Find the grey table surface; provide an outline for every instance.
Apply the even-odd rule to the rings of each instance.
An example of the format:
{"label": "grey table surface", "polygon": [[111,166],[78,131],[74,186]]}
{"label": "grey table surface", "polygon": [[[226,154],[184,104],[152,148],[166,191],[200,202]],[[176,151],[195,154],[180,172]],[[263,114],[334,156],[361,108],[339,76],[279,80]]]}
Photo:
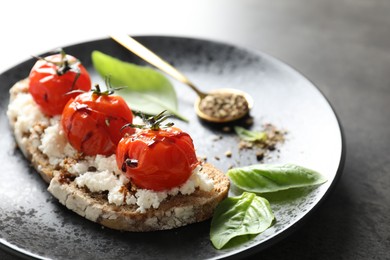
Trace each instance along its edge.
{"label": "grey table surface", "polygon": [[[242,1],[227,1],[221,8],[221,15],[233,15],[234,20],[226,30],[220,34],[220,38],[258,49],[277,57],[305,75],[319,87],[334,108],[342,124],[346,140],[347,155],[343,175],[335,189],[321,206],[300,229],[282,241],[255,255],[252,259],[390,259],[390,81],[390,1],[382,0],[293,0],[287,1],[246,0]],[[18,259],[18,258],[0,250],[0,259]]]}

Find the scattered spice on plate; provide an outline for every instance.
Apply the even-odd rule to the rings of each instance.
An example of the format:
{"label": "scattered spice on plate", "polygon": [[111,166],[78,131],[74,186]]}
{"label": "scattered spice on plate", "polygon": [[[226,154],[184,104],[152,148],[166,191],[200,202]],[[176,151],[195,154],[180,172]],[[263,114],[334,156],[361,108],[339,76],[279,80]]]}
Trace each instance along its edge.
{"label": "scattered spice on plate", "polygon": [[231,150],[228,150],[225,152],[225,156],[229,158],[232,157],[232,151]]}
{"label": "scattered spice on plate", "polygon": [[[268,123],[263,125],[263,129],[261,132],[245,130],[241,129],[240,136],[241,139],[238,145],[239,150],[250,149],[256,149],[256,159],[261,162],[266,156],[269,151],[275,151],[278,144],[284,142],[287,131],[277,129],[274,125]],[[236,132],[238,130],[236,127]]]}
{"label": "scattered spice on plate", "polygon": [[231,127],[227,126],[224,126],[222,129],[223,132],[227,132],[226,133],[231,131]]}
{"label": "scattered spice on plate", "polygon": [[259,161],[263,160],[264,156],[264,151],[260,150],[261,151],[257,151],[256,154],[256,159]]}
{"label": "scattered spice on plate", "polygon": [[[261,131],[252,131],[242,127],[237,126],[233,127],[226,126],[222,131],[227,132],[231,131],[233,128],[240,139],[238,143],[238,152],[242,150],[253,150],[253,154],[250,156],[255,156],[256,160],[260,162],[264,160],[270,159],[275,152],[280,152],[278,146],[285,141],[285,136],[287,133],[287,131],[278,129],[277,127],[272,124],[268,123],[263,125]],[[227,158],[233,158],[233,153],[231,149],[229,149],[224,152],[224,156]],[[223,139],[223,135],[216,135],[212,137],[212,141],[217,142]],[[221,160],[222,153],[221,156],[214,156],[214,159],[218,161]],[[239,166],[239,161],[235,163]],[[206,157],[203,161],[207,161]],[[231,167],[235,167],[233,164]],[[247,159],[251,160],[250,158]]]}
{"label": "scattered spice on plate", "polygon": [[217,136],[213,136],[212,141],[214,141],[214,142],[222,139],[224,137],[221,135],[215,135]]}

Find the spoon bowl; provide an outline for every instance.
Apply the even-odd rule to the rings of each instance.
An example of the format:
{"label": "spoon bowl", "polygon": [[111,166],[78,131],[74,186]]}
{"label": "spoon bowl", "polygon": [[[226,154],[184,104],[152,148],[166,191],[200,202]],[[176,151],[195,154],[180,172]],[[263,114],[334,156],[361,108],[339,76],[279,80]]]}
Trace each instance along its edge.
{"label": "spoon bowl", "polygon": [[253,100],[249,94],[239,90],[230,88],[223,88],[214,90],[207,93],[203,92],[190,81],[186,76],[171,65],[156,54],[128,35],[124,34],[113,34],[111,38],[141,58],[172,77],[188,86],[199,96],[194,105],[195,111],[199,118],[214,123],[226,123],[238,120],[248,114],[253,105]]}
{"label": "spoon bowl", "polygon": [[[254,102],[251,96],[247,93],[243,91],[236,89],[230,88],[214,89],[208,93],[203,97],[198,96],[194,104],[195,111],[199,118],[203,120],[215,123],[226,123],[235,121],[242,118],[247,115],[252,107]],[[237,102],[233,102],[229,104],[215,104],[215,98],[207,103],[209,97],[221,96],[219,95],[231,97],[227,100],[230,100],[238,97],[242,97],[241,101],[245,103],[244,104]],[[212,107],[209,107],[209,111],[207,111],[207,104],[213,105],[215,109],[214,111]]]}

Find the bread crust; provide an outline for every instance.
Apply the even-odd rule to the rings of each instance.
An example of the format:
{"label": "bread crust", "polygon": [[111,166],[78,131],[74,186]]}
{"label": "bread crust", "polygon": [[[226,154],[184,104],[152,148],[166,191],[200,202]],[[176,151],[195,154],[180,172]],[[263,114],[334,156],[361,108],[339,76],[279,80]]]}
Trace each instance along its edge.
{"label": "bread crust", "polygon": [[208,192],[202,191],[198,189],[193,193],[189,195],[178,194],[178,195],[169,197],[161,203],[157,209],[151,208],[143,212],[138,211],[136,206],[132,205],[118,206],[108,203],[104,194],[98,193],[92,193],[78,187],[73,181],[67,182],[62,180],[61,172],[57,171],[54,173],[54,177],[51,181],[48,189],[61,203],[78,214],[102,225],[110,228],[119,230],[140,232],[169,229],[175,228],[189,224],[206,220],[211,217],[215,208],[227,195],[229,187],[229,181],[223,173],[210,164],[205,163],[202,172],[207,174],[214,182],[214,187],[212,191]]}
{"label": "bread crust", "polygon": [[[197,222],[203,221],[211,217],[215,208],[228,194],[230,184],[228,179],[225,174],[210,164],[206,163],[202,165],[203,169],[202,172],[214,181],[214,188],[208,192],[197,189],[191,195],[184,195],[180,194],[173,196],[168,196],[168,198],[161,202],[157,209],[151,208],[141,212],[136,205],[126,205],[118,206],[108,202],[107,194],[103,193],[94,193],[83,187],[78,187],[73,180],[64,178],[68,174],[67,171],[59,166],[54,167],[50,164],[47,156],[40,151],[36,145],[33,145],[37,138],[43,133],[45,126],[35,126],[22,136],[15,133],[15,122],[18,119],[8,114],[11,127],[14,132],[16,143],[25,156],[40,175],[49,184],[48,191],[69,209],[90,220],[110,228],[125,231],[141,232],[170,229],[175,228]],[[14,85],[10,91],[10,103],[14,100],[19,93],[27,93],[28,80],[22,80]]]}
{"label": "bread crust", "polygon": [[[15,133],[15,123],[19,119],[7,113],[11,129],[13,130],[16,143],[18,147],[22,152],[25,157],[30,161],[32,165],[44,180],[45,182],[50,183],[50,181],[53,177],[53,173],[55,169],[48,161],[47,156],[45,155],[38,149],[33,145],[37,138],[42,134],[44,130],[44,126],[37,125],[22,135]],[[10,103],[14,101],[19,94],[28,93],[28,79],[23,79],[15,84],[10,90]]]}

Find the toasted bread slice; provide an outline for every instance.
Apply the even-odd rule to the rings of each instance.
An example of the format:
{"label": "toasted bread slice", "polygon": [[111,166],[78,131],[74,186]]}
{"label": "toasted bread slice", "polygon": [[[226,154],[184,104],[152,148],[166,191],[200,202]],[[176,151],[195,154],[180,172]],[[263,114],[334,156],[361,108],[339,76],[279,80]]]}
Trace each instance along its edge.
{"label": "toasted bread slice", "polygon": [[[37,121],[29,125],[23,122],[19,112],[19,118],[9,105],[8,115],[11,126],[14,132],[16,142],[22,152],[45,181],[49,183],[48,191],[69,209],[86,218],[107,227],[119,230],[140,232],[170,229],[205,220],[211,217],[217,204],[227,196],[230,184],[228,178],[220,171],[210,164],[206,163],[202,165],[202,173],[214,182],[214,187],[209,191],[197,189],[189,195],[180,194],[169,196],[156,208],[151,207],[145,210],[140,211],[137,205],[118,205],[108,202],[107,192],[92,192],[85,187],[79,187],[74,180],[75,176],[69,173],[67,167],[50,163],[48,156],[39,149],[40,139],[43,133],[50,125],[50,119],[37,115],[33,118]],[[10,105],[18,95],[28,95],[28,80],[22,80],[13,86],[11,90]],[[29,105],[28,101],[17,105],[21,107]],[[78,160],[78,158],[71,158],[71,160]]]}
{"label": "toasted bread slice", "polygon": [[208,192],[197,190],[193,193],[189,195],[178,194],[163,201],[157,209],[151,208],[142,213],[137,210],[137,206],[132,205],[118,206],[108,203],[106,195],[99,193],[92,193],[85,189],[77,187],[76,182],[66,180],[61,172],[56,171],[48,189],[61,203],[81,216],[110,228],[119,230],[140,232],[158,230],[170,229],[205,220],[211,217],[217,204],[227,196],[229,186],[229,182],[223,173],[210,164],[205,163],[202,172],[207,173],[208,177],[214,181],[214,187],[212,191]]}

